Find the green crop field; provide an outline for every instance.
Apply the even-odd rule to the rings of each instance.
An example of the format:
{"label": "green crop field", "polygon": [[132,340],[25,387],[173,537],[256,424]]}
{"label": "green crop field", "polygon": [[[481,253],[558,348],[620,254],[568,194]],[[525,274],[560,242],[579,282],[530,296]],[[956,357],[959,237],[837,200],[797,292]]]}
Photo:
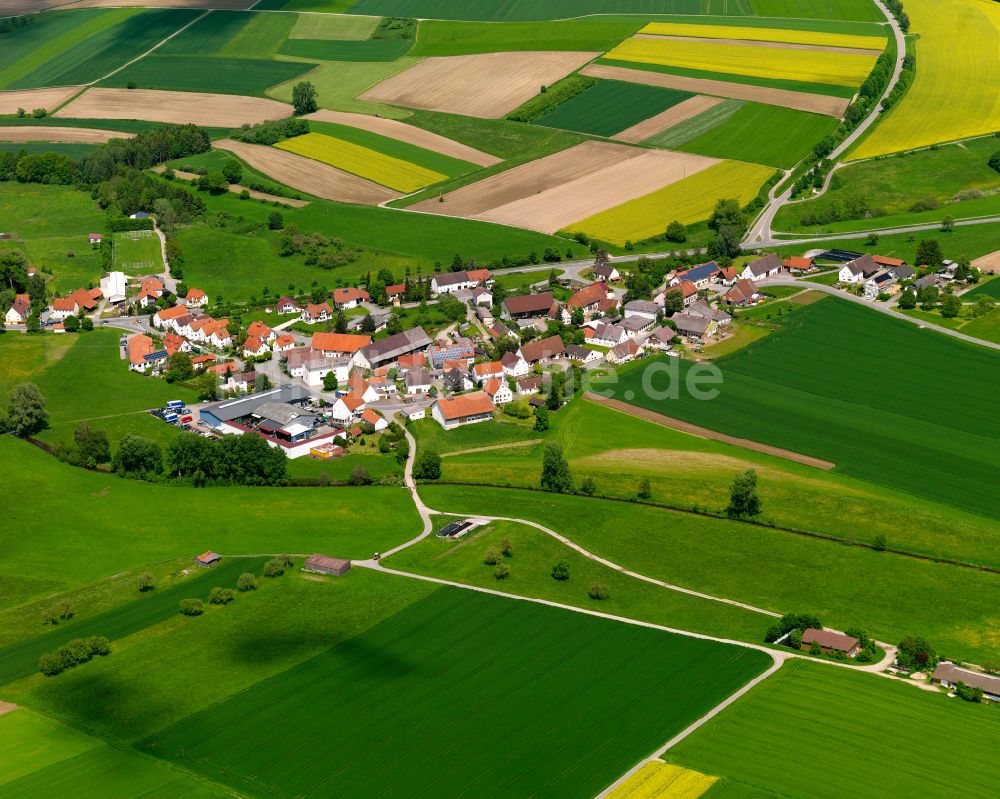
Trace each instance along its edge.
{"label": "green crop field", "polygon": [[[360,0],[344,9],[350,13],[438,19],[497,21],[525,21],[558,19],[596,14],[706,14],[751,15],[750,0],[549,0],[543,4],[530,0],[513,0],[498,5],[494,0]],[[296,0],[282,7],[300,9]]]}
{"label": "green crop field", "polygon": [[[838,799],[853,792],[859,780],[885,784],[896,795],[916,793],[928,796],[994,797],[1000,765],[988,746],[1000,732],[1000,717],[993,708],[972,705],[877,677],[800,661],[789,663],[724,712],[677,745],[668,755],[669,761],[710,774],[726,776],[751,788],[767,790],[792,799]],[[944,741],[965,755],[958,760],[941,756],[940,743]],[[979,767],[969,770],[966,758],[974,759]]]}
{"label": "green crop field", "polygon": [[743,101],[735,100],[723,100],[716,105],[699,114],[645,140],[644,144],[672,149],[692,139],[702,136],[722,125],[747,103]]}
{"label": "green crop field", "polygon": [[204,56],[219,53],[256,15],[248,11],[210,11],[189,28],[165,43],[157,50],[157,54],[186,55]]}
{"label": "green crop field", "polygon": [[605,52],[641,28],[648,20],[643,17],[623,18],[586,17],[577,19],[542,22],[508,22],[504,23],[460,21],[426,20],[421,22],[416,43],[412,52],[414,56],[443,56],[493,52],[505,52],[529,50],[560,50]]}
{"label": "green crop field", "polygon": [[245,26],[219,51],[219,55],[246,58],[266,58],[275,55],[289,36],[296,22],[296,15],[288,14],[254,14],[249,23]]}
{"label": "green crop field", "polygon": [[301,76],[312,68],[313,64],[288,61],[271,61],[259,59],[152,54],[130,66],[100,84],[111,87],[125,87],[134,82],[138,88],[263,96],[265,89]]}
{"label": "green crop field", "polygon": [[[116,9],[93,16],[78,17],[79,25],[64,30],[63,23],[43,28],[43,32],[65,30],[61,34],[45,41],[39,41],[23,58],[0,71],[0,87],[7,89],[27,89],[48,86],[76,85],[96,80],[140,55],[193,19],[197,12],[184,9],[145,10],[137,9]],[[51,12],[58,15],[64,12]]]}
{"label": "green crop field", "polygon": [[291,33],[292,39],[320,39],[361,41],[368,39],[378,26],[380,19],[376,17],[368,17],[325,14],[299,14]]}
{"label": "green crop field", "polygon": [[[210,548],[223,554],[274,552],[327,552],[347,557],[365,557],[410,538],[420,525],[408,494],[400,488],[190,488],[146,484],[68,466],[28,444],[0,436],[0,464],[10,473],[17,470],[22,496],[33,498],[8,510],[9,523],[0,534],[6,557],[0,565],[0,596],[5,604],[14,604],[93,581],[110,574],[185,555],[194,556]],[[51,523],[59,518],[84,520],[80,534],[66,535],[64,525]],[[375,502],[380,513],[359,516],[356,508]],[[152,508],[176,508],[185,520],[179,525],[176,514],[153,512]],[[44,517],[36,510],[45,507]]]}
{"label": "green crop field", "polygon": [[289,39],[282,47],[280,51],[283,55],[294,56],[318,61],[379,62],[391,62],[405,56],[413,44],[412,40],[396,39],[354,41],[344,41],[321,39]]}
{"label": "green crop field", "polygon": [[[57,153],[74,159],[78,159],[94,151],[98,145],[35,141],[18,143],[10,142],[0,142],[0,152],[8,152],[17,153],[23,151],[30,154]],[[3,129],[0,127],[0,139],[3,135]]]}
{"label": "green crop field", "polygon": [[875,5],[867,0],[749,0],[754,13],[763,17],[774,17],[815,19],[873,21],[882,21],[882,17]]}
{"label": "green crop field", "polygon": [[746,103],[720,124],[693,138],[674,144],[677,150],[721,158],[728,158],[788,169],[812,151],[812,147],[837,128],[837,120],[829,116],[804,112],[755,103]]}
{"label": "green crop field", "polygon": [[[339,796],[361,796],[398,792],[418,779],[440,796],[470,790],[481,796],[544,794],[551,797],[594,795],[634,762],[637,754],[655,748],[770,664],[767,655],[556,609],[453,589],[441,589],[367,632],[153,736],[145,745],[151,751],[247,791],[269,790],[285,797],[315,792],[335,781]],[[487,711],[502,704],[503,714]]]}
{"label": "green crop field", "polygon": [[612,136],[691,97],[690,93],[677,90],[664,89],[640,84],[615,81],[599,81],[535,121],[536,124],[601,136]]}
{"label": "green crop field", "polygon": [[[32,24],[11,33],[4,34],[0,39],[0,87],[5,89],[51,57],[68,48],[89,34],[103,29],[131,13],[104,9],[84,9],[36,15]],[[31,57],[38,52],[44,53],[41,58]]]}
{"label": "green crop field", "polygon": [[981,296],[988,296],[1000,301],[1000,278],[994,278],[987,280],[983,280],[980,284],[970,291],[962,296],[964,301],[974,300]]}
{"label": "green crop field", "polygon": [[259,574],[265,560],[261,558],[226,558],[209,570],[198,569],[193,578],[177,582],[167,588],[155,589],[147,595],[99,614],[62,623],[47,633],[26,639],[0,649],[0,685],[31,675],[37,671],[39,658],[46,653],[55,651],[72,639],[96,635],[107,637],[113,642],[177,615],[180,600],[191,597],[207,600],[210,589],[217,586],[235,588],[238,577],[245,572]]}
{"label": "green crop field", "polygon": [[[421,498],[435,511],[518,517],[544,525],[599,556],[638,573],[686,588],[781,613],[810,610],[836,630],[859,626],[881,640],[896,643],[908,634],[927,636],[938,649],[952,656],[979,662],[995,657],[1000,618],[993,598],[1000,587],[1000,575],[851,546],[737,522],[611,500],[478,486],[422,485]],[[687,609],[674,623],[714,623],[710,614]]]}
{"label": "green crop field", "polygon": [[[998,421],[982,414],[958,415],[947,412],[957,395],[972,407],[987,407],[1000,387],[1000,355],[890,319],[849,303],[826,298],[799,311],[795,324],[716,362],[725,377],[716,399],[700,402],[682,390],[678,399],[656,401],[640,388],[641,367],[622,375],[614,395],[634,394],[633,404],[690,422],[835,462],[839,471],[996,518],[1000,517],[1000,487],[992,477],[1000,463],[992,442],[1000,433]],[[743,421],[750,417],[756,421],[749,433]],[[953,475],[962,474],[962,481],[956,485]]]}

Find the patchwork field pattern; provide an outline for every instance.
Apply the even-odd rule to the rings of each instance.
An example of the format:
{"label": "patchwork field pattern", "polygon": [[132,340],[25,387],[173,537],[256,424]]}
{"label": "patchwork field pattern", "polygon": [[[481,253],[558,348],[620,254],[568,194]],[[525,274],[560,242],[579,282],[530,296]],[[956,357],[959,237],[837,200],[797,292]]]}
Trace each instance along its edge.
{"label": "patchwork field pattern", "polygon": [[662,234],[669,222],[675,220],[689,225],[709,218],[718,198],[737,198],[742,206],[755,197],[761,185],[772,175],[774,170],[768,167],[736,161],[724,161],[659,190],[568,225],[566,229],[570,232],[582,232],[593,238],[621,246],[628,241],[642,241]]}
{"label": "patchwork field pattern", "polygon": [[193,768],[241,790],[268,791],[277,796],[318,795],[336,783],[338,795],[348,797],[398,793],[417,780],[436,795],[449,796],[472,790],[477,796],[538,795],[569,798],[595,794],[633,763],[637,752],[650,751],[771,664],[765,654],[528,603],[446,588],[412,605],[366,633],[156,734],[146,745],[150,751]]}
{"label": "patchwork field pattern", "polygon": [[320,133],[311,132],[304,135],[285,140],[276,144],[278,148],[322,162],[396,190],[404,192],[412,192],[445,179],[447,175],[389,156],[367,147]]}
{"label": "patchwork field pattern", "polygon": [[611,136],[659,114],[691,97],[690,93],[637,84],[612,81],[600,81],[560,105],[552,111],[536,120],[535,124],[602,136]]}
{"label": "patchwork field pattern", "polygon": [[[669,754],[669,760],[690,768],[734,778],[746,786],[797,799],[836,799],[850,793],[858,767],[877,774],[902,795],[916,790],[941,797],[958,795],[978,799],[993,796],[1000,773],[1000,761],[987,755],[987,743],[1000,733],[1000,716],[987,707],[970,705],[870,675],[799,661],[790,662],[736,703],[676,746]],[[942,740],[973,757],[982,757],[982,767],[969,771],[959,761],[940,757],[938,744]],[[858,730],[857,706],[866,708],[864,731]],[[929,728],[937,732],[930,738],[921,733]]]}
{"label": "patchwork field pattern", "polygon": [[978,0],[916,0],[906,8],[911,20],[911,31],[920,37],[916,44],[917,70],[915,80],[902,99],[849,156],[854,159],[867,158],[1000,130],[1000,94],[996,89],[996,75],[1000,74],[1000,4]]}
{"label": "patchwork field pattern", "polygon": [[721,99],[696,95],[655,116],[641,122],[616,134],[612,138],[619,141],[638,143],[645,141],[690,119],[696,117],[722,102]]}
{"label": "patchwork field pattern", "polygon": [[780,79],[838,86],[857,86],[865,80],[875,63],[878,54],[841,53],[792,49],[749,44],[732,44],[713,41],[670,40],[653,37],[632,37],[607,53],[607,59],[718,73],[723,79],[727,74],[768,79]]}
{"label": "patchwork field pattern", "polygon": [[652,22],[641,29],[640,33],[654,35],[725,39],[735,39],[767,42],[788,43],[832,47],[868,49],[880,52],[884,48],[886,41],[885,37],[782,28],[772,28],[733,24],[708,24],[665,22]]}
{"label": "patchwork field pattern", "polygon": [[409,69],[385,80],[362,94],[359,99],[386,104],[487,118],[499,118],[537,94],[541,86],[554,83],[599,54],[590,52],[524,52],[492,53],[462,56],[427,58]]}

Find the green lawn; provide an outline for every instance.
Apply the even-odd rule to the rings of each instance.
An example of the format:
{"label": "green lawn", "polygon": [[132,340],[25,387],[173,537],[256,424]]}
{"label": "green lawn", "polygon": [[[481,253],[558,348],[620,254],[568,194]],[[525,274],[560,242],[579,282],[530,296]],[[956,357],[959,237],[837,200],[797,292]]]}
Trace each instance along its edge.
{"label": "green lawn", "polygon": [[536,120],[534,124],[601,136],[612,136],[693,96],[688,92],[654,87],[641,84],[601,80]]}
{"label": "green lawn", "polygon": [[[957,144],[953,144],[906,154],[855,163],[835,173],[830,189],[821,197],[781,208],[775,220],[774,229],[809,232],[818,226],[802,224],[807,215],[817,216],[827,213],[849,219],[855,217],[853,224],[830,222],[820,227],[836,229],[888,227],[898,223],[941,220],[947,213],[957,218],[992,212],[992,208],[972,199],[954,201],[959,192],[979,192],[1000,190],[1000,175],[986,165],[998,145],[994,136]],[[863,218],[863,213],[850,213],[851,207],[881,211],[875,218]],[[910,209],[920,201],[938,206],[923,213],[915,213]]]}
{"label": "green lawn", "polygon": [[633,34],[647,22],[646,17],[593,17],[543,22],[484,22],[425,20],[420,23],[416,44],[412,52],[414,56],[444,56],[494,52],[558,50],[605,52]]}
{"label": "green lawn", "polygon": [[1000,278],[993,277],[993,278],[983,280],[977,286],[967,293],[962,296],[963,301],[971,301],[976,299],[981,296],[989,296],[996,300],[1000,301]]}
{"label": "green lawn", "polygon": [[[440,19],[473,20],[501,22],[548,20],[599,14],[708,14],[751,15],[750,0],[737,0],[730,2],[723,0],[548,0],[544,4],[531,0],[514,0],[500,4],[492,0],[360,0],[346,8],[350,13]],[[304,10],[299,2],[274,6]]]}
{"label": "green lawn", "polygon": [[161,273],[163,269],[163,264],[160,240],[152,231],[137,231],[133,233],[118,233],[113,235],[113,267],[130,275],[142,275],[150,273]]}
{"label": "green lawn", "polygon": [[[1000,716],[991,708],[931,694],[885,679],[795,660],[672,749],[667,760],[709,774],[724,775],[752,789],[763,789],[791,799],[836,799],[853,793],[860,781],[888,786],[894,795],[993,797],[1000,774],[1000,763],[991,753],[990,744],[1000,732]],[[965,754],[962,758],[941,757],[941,741]],[[972,759],[978,767],[966,767]]]}
{"label": "green lawn", "polygon": [[753,103],[745,103],[720,124],[693,138],[675,144],[677,150],[721,158],[728,158],[788,169],[812,151],[812,147],[835,129],[838,123],[832,117]]}
{"label": "green lawn", "polygon": [[440,453],[455,452],[488,446],[538,439],[540,435],[529,426],[507,422],[490,421],[461,427],[451,431],[445,431],[433,420],[428,418],[411,423],[408,427],[417,440],[420,447],[434,450]]}
{"label": "green lawn", "polygon": [[[494,281],[503,286],[509,290],[516,291],[523,289],[540,282],[547,282],[552,269],[540,269],[527,272],[519,272],[506,274],[500,273],[493,276]],[[555,268],[557,272],[562,273],[557,264]]]}
{"label": "green lawn", "polygon": [[943,653],[978,663],[995,657],[1000,633],[1000,614],[993,599],[1000,587],[1000,575],[914,559],[718,519],[602,499],[484,487],[440,485],[420,487],[421,497],[434,510],[521,518],[544,524],[595,554],[638,573],[718,597],[745,602],[774,612],[815,612],[827,624],[840,630],[859,625],[881,640],[895,643],[907,634],[923,635]]}
{"label": "green lawn", "polygon": [[[315,792],[335,776],[339,796],[393,795],[420,783],[436,795],[525,796],[576,797],[594,795],[640,757],[689,724],[771,663],[765,654],[542,606],[444,587],[359,636],[153,735],[145,744],[151,751],[232,785],[236,790],[295,796]],[[329,724],[331,712],[337,712],[337,724]],[[320,681],[323,691],[309,690]]]}
{"label": "green lawn", "polygon": [[[835,299],[825,299],[798,310],[794,324],[718,362],[724,376],[717,399],[700,401],[683,389],[675,400],[656,399],[640,387],[643,367],[626,370],[614,391],[618,397],[628,390],[635,395],[634,404],[693,423],[832,461],[844,473],[995,518],[1000,514],[1000,486],[993,478],[1000,461],[992,442],[1000,432],[999,422],[986,414],[956,415],[948,412],[956,394],[972,407],[987,408],[1000,385],[999,355]],[[656,385],[665,387],[668,379],[661,376]],[[680,364],[683,374],[690,367],[686,362]],[[755,420],[748,431],[746,419]]]}
{"label": "green lawn", "polygon": [[[71,588],[114,574],[164,560],[194,556],[210,548],[225,555],[277,552],[310,553],[317,551],[347,557],[365,557],[410,538],[420,525],[408,494],[402,488],[193,488],[146,484],[67,466],[28,444],[0,436],[0,463],[8,474],[17,473],[19,495],[31,499],[8,509],[8,523],[0,534],[6,556],[0,566],[0,595],[7,606]],[[377,507],[378,513],[358,513],[364,507]],[[78,525],[75,535],[65,534],[69,524]]]}
{"label": "green lawn", "polygon": [[124,88],[130,83],[136,83],[137,88],[263,96],[265,89],[287,81],[299,78],[315,66],[309,63],[242,58],[152,54],[122,70],[99,85]]}

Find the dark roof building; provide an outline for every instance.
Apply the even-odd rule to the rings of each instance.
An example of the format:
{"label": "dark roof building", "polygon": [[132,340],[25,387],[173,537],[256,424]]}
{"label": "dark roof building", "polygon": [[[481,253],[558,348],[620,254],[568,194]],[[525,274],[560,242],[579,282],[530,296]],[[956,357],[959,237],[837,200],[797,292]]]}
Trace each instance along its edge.
{"label": "dark roof building", "polygon": [[340,576],[350,570],[352,561],[343,559],[335,558],[319,554],[314,554],[307,559],[302,567],[304,571]]}
{"label": "dark roof building", "polygon": [[506,313],[515,318],[546,315],[550,313],[555,303],[552,292],[543,292],[545,293],[514,296],[506,298],[503,303],[503,307]]}
{"label": "dark roof building", "polygon": [[207,425],[219,430],[224,423],[253,415],[263,406],[277,403],[304,404],[311,396],[305,388],[294,384],[285,384],[277,388],[207,405],[199,411],[200,420]]}
{"label": "dark roof building", "polygon": [[544,339],[540,339],[521,346],[518,352],[521,357],[530,364],[559,357],[565,350],[565,346],[560,336],[556,335]]}
{"label": "dark roof building", "polygon": [[814,643],[820,647],[824,652],[838,652],[846,654],[850,657],[854,657],[860,649],[860,642],[857,638],[840,633],[812,628],[807,628],[802,635],[802,644],[809,647]]}
{"label": "dark roof building", "polygon": [[374,368],[380,365],[394,360],[401,355],[409,354],[426,348],[431,344],[431,340],[422,327],[416,327],[372,343],[359,350],[355,357],[357,363],[366,368]]}
{"label": "dark roof building", "polygon": [[942,661],[937,667],[931,678],[932,681],[947,687],[954,687],[960,682],[965,685],[974,688],[982,689],[985,698],[995,702],[1000,702],[1000,677],[993,676],[960,668],[947,661]]}

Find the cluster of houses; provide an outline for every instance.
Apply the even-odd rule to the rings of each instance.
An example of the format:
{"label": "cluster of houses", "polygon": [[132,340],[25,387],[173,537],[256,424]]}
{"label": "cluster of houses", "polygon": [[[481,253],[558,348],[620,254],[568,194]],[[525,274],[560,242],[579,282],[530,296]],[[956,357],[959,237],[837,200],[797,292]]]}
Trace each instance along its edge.
{"label": "cluster of houses", "polygon": [[849,286],[861,284],[866,299],[873,301],[881,295],[892,295],[901,291],[901,283],[915,278],[915,270],[903,260],[876,255],[863,254],[843,264],[838,274],[838,280],[841,284]]}

